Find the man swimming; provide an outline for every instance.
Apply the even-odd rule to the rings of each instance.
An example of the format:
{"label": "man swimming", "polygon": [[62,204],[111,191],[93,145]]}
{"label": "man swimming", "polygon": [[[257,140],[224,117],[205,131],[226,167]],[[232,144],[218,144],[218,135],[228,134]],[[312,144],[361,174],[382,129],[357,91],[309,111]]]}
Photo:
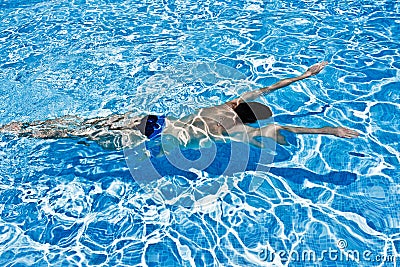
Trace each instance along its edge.
{"label": "man swimming", "polygon": [[102,146],[106,148],[120,149],[126,147],[133,146],[139,142],[156,138],[162,135],[175,140],[179,145],[187,147],[196,147],[206,145],[210,141],[224,141],[228,139],[241,142],[247,142],[259,147],[263,147],[263,143],[259,141],[259,137],[271,138],[280,144],[286,144],[286,140],[280,131],[284,130],[298,134],[319,134],[332,135],[344,138],[354,138],[359,135],[356,131],[341,127],[331,127],[311,128],[287,126],[272,124],[260,128],[248,126],[252,123],[270,118],[272,113],[269,107],[257,102],[251,102],[262,95],[269,93],[298,81],[317,74],[326,66],[328,62],[321,62],[311,67],[301,75],[293,78],[284,79],[270,86],[244,93],[240,97],[218,106],[198,109],[195,113],[180,119],[162,116],[148,115],[140,117],[134,116],[130,112],[123,114],[112,115],[104,118],[84,119],[74,116],[70,116],[42,121],[35,121],[30,123],[12,122],[0,128],[0,132],[36,138],[70,138],[83,137],[97,142]]}

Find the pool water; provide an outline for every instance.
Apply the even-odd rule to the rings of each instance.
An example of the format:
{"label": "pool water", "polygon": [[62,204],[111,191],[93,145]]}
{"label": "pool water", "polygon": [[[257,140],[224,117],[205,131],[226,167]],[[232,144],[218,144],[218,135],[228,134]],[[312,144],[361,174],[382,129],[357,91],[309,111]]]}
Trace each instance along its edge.
{"label": "pool water", "polygon": [[[0,135],[0,266],[396,266],[400,251],[400,143],[400,2],[387,0],[377,1],[229,1],[83,1],[30,1],[0,0],[0,125],[15,121],[27,122],[71,115],[89,118],[131,111],[135,114],[164,114],[177,117],[188,115],[197,108],[221,104],[244,91],[268,85],[281,79],[301,74],[311,65],[323,60],[330,63],[320,74],[263,97],[259,100],[269,105],[275,114],[274,123],[304,127],[343,126],[360,131],[360,138],[348,140],[330,136],[288,135],[289,146],[276,145],[274,161],[259,170],[250,156],[245,170],[226,175],[218,164],[227,163],[223,153],[218,155],[211,169],[196,169],[185,172],[168,167],[161,157],[154,165],[163,171],[157,185],[149,190],[140,185],[132,174],[123,151],[108,150],[89,140],[86,146],[74,139],[46,140]],[[202,186],[208,192],[187,205],[185,194],[161,198],[153,192],[180,183]],[[196,77],[199,64],[217,64],[222,80],[198,83],[186,77]],[[263,151],[252,148],[250,154],[256,157]],[[217,148],[224,151],[224,143]]]}

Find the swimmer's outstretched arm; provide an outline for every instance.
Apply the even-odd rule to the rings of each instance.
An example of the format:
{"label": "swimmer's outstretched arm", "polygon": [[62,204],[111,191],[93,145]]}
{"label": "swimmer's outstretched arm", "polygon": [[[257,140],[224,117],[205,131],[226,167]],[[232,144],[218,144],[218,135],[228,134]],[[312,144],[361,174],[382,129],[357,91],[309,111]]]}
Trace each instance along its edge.
{"label": "swimmer's outstretched arm", "polygon": [[325,61],[319,63],[314,65],[301,75],[293,78],[289,78],[281,80],[273,85],[269,86],[256,90],[244,93],[238,98],[228,102],[226,103],[231,106],[234,108],[241,103],[246,101],[250,101],[255,99],[264,94],[270,93],[276,90],[287,86],[295,82],[309,77],[317,74],[329,63]]}
{"label": "swimmer's outstretched arm", "polygon": [[285,137],[281,134],[281,130],[285,130],[297,134],[313,134],[332,135],[343,138],[355,138],[359,136],[359,132],[343,127],[333,127],[329,126],[318,128],[299,127],[289,126],[285,126],[273,124],[270,124],[261,128],[254,128],[247,126],[249,129],[245,132],[247,132],[250,143],[258,147],[264,147],[263,142],[262,144],[256,137],[265,137],[274,139],[278,143],[283,145],[287,145]]}
{"label": "swimmer's outstretched arm", "polygon": [[283,144],[283,145],[287,144],[285,138],[282,134],[281,136],[280,130],[286,130],[293,133],[298,134],[315,134],[332,135],[343,138],[355,138],[359,136],[359,133],[353,130],[343,127],[332,127],[328,126],[319,128],[295,127],[291,126],[286,126],[274,125],[275,129],[275,134],[274,138],[279,144]]}
{"label": "swimmer's outstretched arm", "polygon": [[359,133],[353,130],[347,128],[341,127],[330,127],[330,126],[318,128],[295,127],[291,126],[277,126],[279,130],[280,129],[286,130],[297,134],[320,134],[333,135],[338,137],[347,138],[354,138],[359,136]]}

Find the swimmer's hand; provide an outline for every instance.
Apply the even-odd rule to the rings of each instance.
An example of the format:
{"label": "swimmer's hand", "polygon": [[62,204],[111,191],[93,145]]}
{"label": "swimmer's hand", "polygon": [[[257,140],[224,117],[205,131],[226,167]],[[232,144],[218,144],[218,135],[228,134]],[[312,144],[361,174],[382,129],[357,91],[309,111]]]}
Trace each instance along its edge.
{"label": "swimmer's hand", "polygon": [[334,135],[338,137],[345,138],[355,138],[359,136],[359,133],[353,130],[347,128],[341,127],[327,127],[329,132],[333,135]]}
{"label": "swimmer's hand", "polygon": [[322,61],[324,62],[321,62],[310,67],[304,74],[305,76],[309,77],[317,74],[322,71],[322,69],[329,63],[326,61]]}

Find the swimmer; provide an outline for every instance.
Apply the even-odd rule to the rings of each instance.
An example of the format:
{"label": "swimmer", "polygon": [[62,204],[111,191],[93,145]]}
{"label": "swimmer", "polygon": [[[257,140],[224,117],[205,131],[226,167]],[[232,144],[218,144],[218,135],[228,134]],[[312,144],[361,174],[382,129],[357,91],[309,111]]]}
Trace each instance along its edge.
{"label": "swimmer", "polygon": [[[262,95],[271,93],[278,89],[285,87],[295,82],[317,74],[329,63],[321,62],[311,67],[300,76],[284,79],[272,85],[256,90],[247,92],[237,98],[218,106],[198,109],[191,115],[178,119],[163,116],[149,115],[139,117],[133,116],[131,112],[101,118],[83,119],[76,116],[69,116],[43,121],[36,121],[28,123],[18,122],[12,122],[0,128],[0,133],[10,133],[21,137],[46,138],[84,138],[95,141],[105,148],[118,149],[134,145],[140,142],[157,138],[162,135],[174,140],[181,146],[188,147],[204,146],[210,141],[223,141],[230,140],[249,143],[259,147],[264,146],[259,137],[271,138],[280,144],[286,145],[286,140],[280,131],[285,130],[297,134],[315,134],[332,135],[343,138],[354,138],[360,135],[356,131],[342,127],[329,127],[313,128],[299,127],[270,124],[264,127],[252,127],[248,125],[269,118],[274,114],[268,106],[253,101]],[[79,142],[88,145],[83,140]]]}

